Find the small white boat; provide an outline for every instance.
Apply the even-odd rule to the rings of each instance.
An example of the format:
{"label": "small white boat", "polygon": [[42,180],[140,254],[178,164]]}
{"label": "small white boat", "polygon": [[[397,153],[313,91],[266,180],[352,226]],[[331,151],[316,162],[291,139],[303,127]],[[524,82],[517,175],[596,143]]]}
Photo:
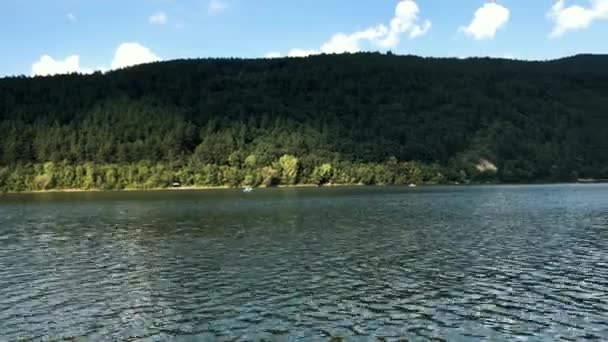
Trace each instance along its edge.
{"label": "small white boat", "polygon": [[411,188],[413,188],[417,187],[417,185],[413,183],[411,184],[409,184],[410,189]]}
{"label": "small white boat", "polygon": [[251,187],[247,187],[243,189],[243,191],[244,193],[248,193],[253,192],[253,188]]}

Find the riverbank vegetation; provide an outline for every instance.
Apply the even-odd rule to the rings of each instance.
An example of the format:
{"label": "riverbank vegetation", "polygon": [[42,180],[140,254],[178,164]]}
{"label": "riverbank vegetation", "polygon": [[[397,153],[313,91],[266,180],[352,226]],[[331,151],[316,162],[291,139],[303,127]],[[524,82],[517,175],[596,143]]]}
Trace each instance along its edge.
{"label": "riverbank vegetation", "polygon": [[311,184],[378,184],[569,181],[579,178],[608,179],[608,56],[581,56],[549,62],[525,62],[491,59],[435,59],[367,53],[347,55],[324,55],[305,58],[250,60],[223,59],[185,60],[150,64],[103,74],[26,78],[20,77],[0,79],[0,191],[22,191],[64,189],[144,189],[177,186],[261,186]]}

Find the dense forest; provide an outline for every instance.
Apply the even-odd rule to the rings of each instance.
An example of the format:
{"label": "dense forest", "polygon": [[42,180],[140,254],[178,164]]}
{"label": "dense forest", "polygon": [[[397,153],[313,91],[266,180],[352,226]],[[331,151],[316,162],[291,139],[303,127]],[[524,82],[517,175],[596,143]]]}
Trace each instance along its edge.
{"label": "dense forest", "polygon": [[370,53],[275,59],[224,59],[180,60],[148,64],[106,73],[44,77],[13,77],[0,79],[0,192],[58,189],[116,189],[182,186],[262,186],[308,184],[379,184],[574,181],[581,178],[608,179],[608,56],[585,55],[544,62],[528,62],[489,58],[443,59]]}

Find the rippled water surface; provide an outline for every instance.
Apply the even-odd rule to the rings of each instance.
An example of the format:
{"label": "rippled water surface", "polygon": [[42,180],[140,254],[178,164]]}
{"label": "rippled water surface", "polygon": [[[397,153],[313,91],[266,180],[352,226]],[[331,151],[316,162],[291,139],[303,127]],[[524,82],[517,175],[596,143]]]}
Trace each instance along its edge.
{"label": "rippled water surface", "polygon": [[526,186],[389,188],[286,189],[258,190],[250,194],[231,191],[0,195],[0,340],[81,338],[89,340],[292,340],[337,337],[359,338],[364,341],[374,337],[461,340],[505,340],[608,339],[608,187],[601,185],[563,185],[555,186]]}

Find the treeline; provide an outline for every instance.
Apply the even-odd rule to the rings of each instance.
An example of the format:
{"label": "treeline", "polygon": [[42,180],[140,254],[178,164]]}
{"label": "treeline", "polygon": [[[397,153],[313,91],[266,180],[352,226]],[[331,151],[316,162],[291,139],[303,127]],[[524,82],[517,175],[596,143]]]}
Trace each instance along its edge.
{"label": "treeline", "polygon": [[345,162],[335,164],[325,163],[310,169],[303,167],[295,156],[285,155],[270,166],[258,167],[251,165],[224,165],[189,163],[153,163],[143,162],[132,164],[72,164],[65,161],[60,163],[49,162],[42,164],[17,165],[0,169],[0,189],[10,192],[39,191],[57,189],[91,189],[112,190],[135,189],[153,189],[173,187],[215,187],[219,186],[236,187],[242,186],[263,187],[303,184],[317,184],[401,185],[426,183],[436,184],[446,182],[446,176],[440,166],[428,166],[413,162],[399,163],[395,160],[383,164],[369,163],[365,164],[361,163],[356,164]]}
{"label": "treeline", "polygon": [[103,74],[0,78],[0,192],[66,188],[93,188],[108,189],[168,187],[178,182],[184,186],[226,186],[335,183],[402,184],[429,182],[510,182],[571,181],[580,178],[608,178],[608,58],[604,56],[583,56],[548,62],[525,62],[490,59],[427,59],[416,57],[366,53],[347,55],[324,55],[298,59],[246,60],[226,59],[184,60],[151,64]]}

